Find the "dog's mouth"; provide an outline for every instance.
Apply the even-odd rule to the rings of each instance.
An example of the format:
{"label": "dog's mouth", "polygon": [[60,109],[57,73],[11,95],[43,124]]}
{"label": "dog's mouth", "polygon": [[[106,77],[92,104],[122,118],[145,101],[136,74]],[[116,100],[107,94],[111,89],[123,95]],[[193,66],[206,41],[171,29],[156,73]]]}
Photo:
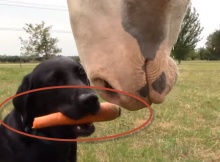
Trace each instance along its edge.
{"label": "dog's mouth", "polygon": [[95,127],[93,123],[86,123],[88,124],[70,125],[65,125],[49,127],[46,128],[34,129],[29,128],[29,131],[26,130],[26,132],[34,135],[47,137],[54,138],[65,138],[69,139],[74,138],[74,139],[80,137],[85,137],[89,136],[95,132]]}
{"label": "dog's mouth", "polygon": [[89,136],[95,132],[95,127],[92,122],[88,124],[75,125],[69,126],[56,126],[47,128],[37,129],[31,129],[30,131],[26,132],[34,135],[47,137],[54,138],[61,138],[74,139],[80,137],[85,137]]}
{"label": "dog's mouth", "polygon": [[94,134],[95,128],[95,127],[93,123],[89,123],[87,124],[83,124],[75,126],[74,131],[77,137],[81,137],[90,136],[93,132]]}

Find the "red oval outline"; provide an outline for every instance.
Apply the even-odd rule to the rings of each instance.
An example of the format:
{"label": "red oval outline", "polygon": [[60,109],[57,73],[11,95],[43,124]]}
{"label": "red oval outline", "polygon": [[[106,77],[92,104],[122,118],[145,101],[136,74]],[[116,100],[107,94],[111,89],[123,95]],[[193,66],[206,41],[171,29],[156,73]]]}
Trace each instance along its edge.
{"label": "red oval outline", "polygon": [[152,120],[153,116],[153,111],[152,109],[147,102],[140,98],[134,95],[127,92],[122,91],[109,88],[102,87],[96,86],[78,86],[69,85],[65,86],[55,86],[40,88],[34,89],[20,93],[10,97],[5,100],[0,104],[0,108],[5,104],[14,98],[30,93],[47,90],[53,89],[72,88],[88,88],[101,90],[105,90],[112,91],[114,92],[123,94],[134,98],[140,101],[146,105],[149,110],[150,114],[148,119],[143,124],[138,127],[126,132],[108,136],[102,137],[91,138],[73,139],[69,139],[55,138],[45,137],[34,135],[19,131],[11,127],[6,124],[1,120],[0,119],[0,123],[8,129],[14,132],[25,136],[39,139],[52,141],[67,142],[86,142],[97,141],[101,141],[109,139],[112,139],[128,135],[137,131],[143,128],[144,127]]}

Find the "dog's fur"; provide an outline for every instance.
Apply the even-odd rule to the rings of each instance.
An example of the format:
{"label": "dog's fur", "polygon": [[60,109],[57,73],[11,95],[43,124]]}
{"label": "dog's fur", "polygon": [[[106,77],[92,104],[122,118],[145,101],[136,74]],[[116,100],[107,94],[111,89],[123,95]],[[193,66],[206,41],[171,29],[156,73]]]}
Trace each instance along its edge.
{"label": "dog's fur", "polygon": [[[54,90],[38,91],[40,92],[31,93],[13,99],[14,108],[4,120],[6,124],[20,131],[32,134],[37,135],[55,138],[59,138],[74,139],[80,136],[87,136],[92,134],[96,128],[91,124],[85,124],[80,126],[58,126],[47,128],[34,130],[31,128],[34,117],[40,116],[56,112],[61,112],[69,117],[73,119],[78,119],[88,114],[95,114],[100,107],[100,105],[94,91],[90,89],[52,89]],[[1,125],[0,128],[0,161],[3,162],[72,162],[76,161],[77,143],[58,142],[36,139],[20,135],[7,129]],[[89,85],[89,82],[82,66],[77,62],[69,58],[61,57],[45,61],[40,64],[29,74],[24,77],[22,82],[18,89],[17,93],[19,93],[33,89],[50,86],[67,85]]]}

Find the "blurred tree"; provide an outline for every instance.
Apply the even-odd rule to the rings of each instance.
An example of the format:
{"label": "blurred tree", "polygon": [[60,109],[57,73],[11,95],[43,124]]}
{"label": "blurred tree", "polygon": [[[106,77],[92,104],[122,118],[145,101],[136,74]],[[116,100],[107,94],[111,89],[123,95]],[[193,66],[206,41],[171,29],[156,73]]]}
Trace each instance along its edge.
{"label": "blurred tree", "polygon": [[220,60],[220,30],[217,30],[211,34],[207,37],[206,48],[209,54],[209,60]]}
{"label": "blurred tree", "polygon": [[192,60],[199,59],[199,56],[197,51],[195,50],[193,50],[188,53],[188,58],[190,58]]}
{"label": "blurred tree", "polygon": [[203,29],[200,24],[199,17],[198,13],[197,13],[195,8],[194,7],[192,11],[191,5],[187,11],[182,24],[181,26],[181,30],[177,41],[173,48],[171,53],[174,58],[178,60],[179,63],[181,63],[181,60],[185,60],[192,51],[194,51],[197,44],[201,39],[200,40],[200,35]]}
{"label": "blurred tree", "polygon": [[209,60],[210,56],[210,53],[208,52],[206,48],[202,47],[198,49],[198,54],[201,60]]}
{"label": "blurred tree", "polygon": [[26,56],[38,57],[43,57],[46,59],[56,55],[62,51],[63,50],[57,47],[58,39],[56,38],[52,38],[50,34],[50,29],[51,31],[52,26],[46,27],[44,22],[40,23],[42,24],[34,24],[36,25],[30,24],[24,24],[27,26],[23,28],[30,36],[29,36],[28,40],[25,40],[20,37],[19,38],[21,42],[22,45],[21,50],[21,55]]}

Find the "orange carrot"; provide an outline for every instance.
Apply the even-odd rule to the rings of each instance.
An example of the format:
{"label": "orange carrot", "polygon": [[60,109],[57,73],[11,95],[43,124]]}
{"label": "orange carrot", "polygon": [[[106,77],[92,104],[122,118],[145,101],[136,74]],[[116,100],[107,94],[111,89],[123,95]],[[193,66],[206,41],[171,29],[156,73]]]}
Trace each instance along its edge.
{"label": "orange carrot", "polygon": [[75,120],[70,118],[59,112],[39,117],[37,117],[34,119],[33,126],[32,128],[36,129],[38,128],[42,128],[54,126],[63,125],[73,125],[90,123],[95,122],[100,122],[113,120],[120,116],[120,107],[114,104],[113,104],[106,102],[100,104],[100,109],[96,115],[88,115],[78,120]]}

